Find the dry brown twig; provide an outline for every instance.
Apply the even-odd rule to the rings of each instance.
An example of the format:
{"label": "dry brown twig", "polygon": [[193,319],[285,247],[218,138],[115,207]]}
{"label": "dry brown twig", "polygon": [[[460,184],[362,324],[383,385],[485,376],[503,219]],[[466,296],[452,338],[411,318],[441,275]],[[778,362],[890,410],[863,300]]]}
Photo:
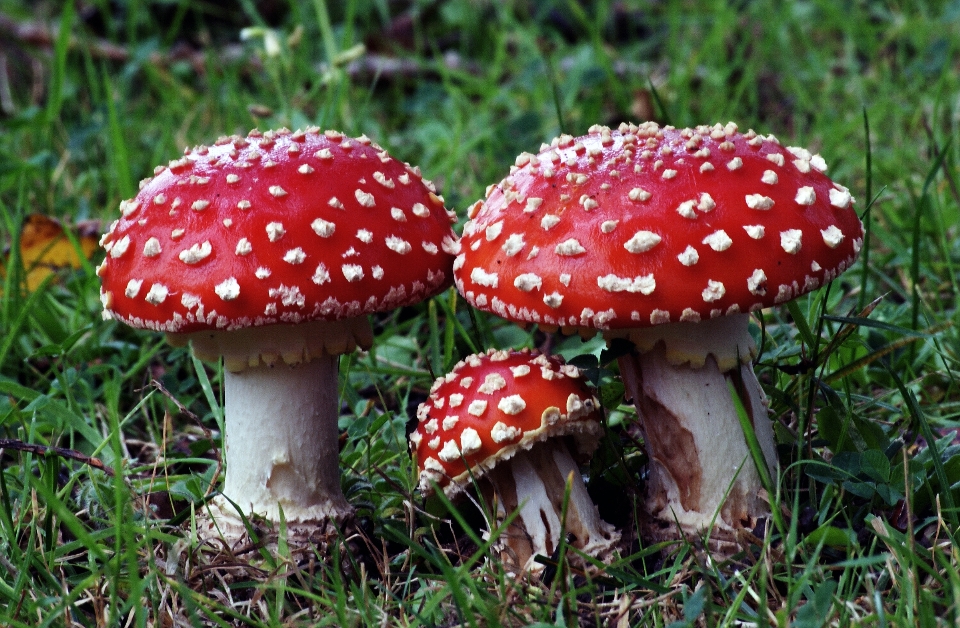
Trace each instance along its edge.
{"label": "dry brown twig", "polygon": [[75,450],[65,448],[28,443],[17,439],[0,439],[0,453],[6,449],[28,452],[41,456],[54,455],[64,458],[75,460],[104,472],[109,476],[114,477],[114,470],[108,467],[98,458],[87,455]]}

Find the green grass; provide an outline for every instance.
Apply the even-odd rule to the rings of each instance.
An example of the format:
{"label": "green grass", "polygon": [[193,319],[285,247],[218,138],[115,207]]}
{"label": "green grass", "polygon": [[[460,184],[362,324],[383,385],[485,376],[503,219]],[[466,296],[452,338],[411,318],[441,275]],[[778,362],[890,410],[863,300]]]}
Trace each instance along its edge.
{"label": "green grass", "polygon": [[[960,622],[960,461],[957,315],[960,254],[960,6],[957,2],[805,1],[708,2],[361,2],[196,3],[185,0],[93,0],[78,7],[63,2],[5,2],[0,9],[12,22],[52,29],[47,43],[0,35],[9,100],[0,99],[0,234],[4,247],[0,333],[0,438],[64,448],[102,461],[111,475],[66,455],[5,449],[0,470],[0,623],[5,626],[580,625],[720,626],[775,625],[953,626]],[[504,176],[515,157],[564,131],[580,135],[592,124],[648,119],[680,125],[733,121],[824,154],[832,177],[852,189],[870,233],[859,263],[833,284],[763,317],[763,351],[756,369],[770,400],[781,460],[772,500],[782,515],[753,555],[733,565],[706,560],[689,547],[641,547],[586,580],[562,563],[551,583],[531,584],[508,577],[463,513],[419,499],[403,434],[432,380],[474,349],[538,344],[544,337],[468,309],[451,291],[416,309],[378,318],[375,350],[342,359],[344,491],[359,511],[370,544],[299,566],[284,556],[253,556],[258,572],[207,569],[189,530],[191,509],[199,509],[217,481],[219,372],[152,335],[101,320],[94,260],[27,291],[17,245],[21,224],[29,213],[110,222],[141,179],[188,147],[254,128],[322,126],[373,137],[397,157],[420,166],[459,214]],[[610,411],[610,435],[589,477],[602,509],[641,491],[644,455],[624,433],[633,411],[618,404],[619,385],[610,371],[595,371]],[[568,357],[599,354],[599,343],[559,338],[554,349]],[[613,512],[619,525],[632,526],[630,512]]]}

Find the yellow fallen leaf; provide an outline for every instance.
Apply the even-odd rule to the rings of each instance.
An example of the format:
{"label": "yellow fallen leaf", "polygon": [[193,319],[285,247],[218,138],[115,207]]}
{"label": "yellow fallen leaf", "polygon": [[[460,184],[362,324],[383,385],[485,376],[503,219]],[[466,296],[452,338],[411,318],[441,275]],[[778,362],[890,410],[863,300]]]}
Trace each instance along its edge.
{"label": "yellow fallen leaf", "polygon": [[[89,259],[97,247],[100,228],[99,221],[83,221],[72,227],[72,232],[79,246],[79,250],[67,235],[64,225],[56,219],[40,214],[32,214],[25,219],[19,238],[20,254],[26,274],[26,287],[32,292],[51,274],[62,268],[80,268],[84,259]],[[9,251],[0,270],[0,277],[4,276],[9,256]]]}

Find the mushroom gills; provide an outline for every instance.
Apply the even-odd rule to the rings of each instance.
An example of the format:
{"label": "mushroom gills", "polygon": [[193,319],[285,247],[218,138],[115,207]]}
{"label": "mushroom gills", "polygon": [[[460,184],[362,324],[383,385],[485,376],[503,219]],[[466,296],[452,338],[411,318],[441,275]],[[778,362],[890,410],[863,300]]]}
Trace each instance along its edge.
{"label": "mushroom gills", "polygon": [[[526,450],[518,451],[509,462],[492,469],[485,478],[484,497],[491,512],[496,512],[497,522],[500,526],[508,514],[520,509],[518,514],[500,535],[501,555],[505,563],[517,572],[541,570],[543,565],[534,561],[537,555],[553,556],[564,534],[569,534],[571,546],[602,560],[610,554],[621,536],[613,526],[603,521],[589,496],[579,470],[570,453],[564,439],[551,439]],[[569,498],[565,521],[561,521],[564,498],[569,479]]]}

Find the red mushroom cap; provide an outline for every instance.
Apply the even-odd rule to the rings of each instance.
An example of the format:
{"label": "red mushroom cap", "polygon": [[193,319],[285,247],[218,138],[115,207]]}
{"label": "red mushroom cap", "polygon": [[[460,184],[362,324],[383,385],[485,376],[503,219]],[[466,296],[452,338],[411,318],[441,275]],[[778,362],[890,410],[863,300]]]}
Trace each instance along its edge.
{"label": "red mushroom cap", "polygon": [[[492,350],[485,354],[471,355],[434,383],[429,399],[418,407],[418,426],[410,437],[411,447],[416,453],[421,473],[420,490],[429,491],[431,481],[445,487],[447,494],[454,494],[470,481],[470,475],[478,477],[515,453],[550,437],[571,434],[577,436],[577,449],[581,455],[592,453],[596,447],[601,429],[599,403],[580,376],[579,370],[556,356],[548,356],[526,350],[518,351]],[[464,459],[470,468],[469,474]]]}
{"label": "red mushroom cap", "polygon": [[738,132],[735,124],[678,129],[647,123],[640,126],[623,124],[616,130],[596,126],[584,137],[561,136],[537,155],[522,154],[504,181],[488,189],[487,198],[473,206],[461,240],[461,253],[454,265],[457,288],[473,306],[513,320],[564,326],[616,329],[704,319],[753,310],[790,300],[834,279],[854,262],[861,246],[863,230],[849,191],[825,176],[824,159],[801,148],[783,148],[774,137]]}
{"label": "red mushroom cap", "polygon": [[122,215],[100,242],[108,253],[98,272],[102,280],[101,296],[107,317],[113,316],[135,327],[176,332],[346,318],[418,302],[448,287],[456,237],[451,228],[452,217],[419,170],[396,160],[367,138],[350,139],[339,133],[312,128],[305,131],[252,132],[246,137],[223,137],[214,145],[185,150],[185,156],[155,170],[155,177],[144,181],[136,198],[120,203]]}

